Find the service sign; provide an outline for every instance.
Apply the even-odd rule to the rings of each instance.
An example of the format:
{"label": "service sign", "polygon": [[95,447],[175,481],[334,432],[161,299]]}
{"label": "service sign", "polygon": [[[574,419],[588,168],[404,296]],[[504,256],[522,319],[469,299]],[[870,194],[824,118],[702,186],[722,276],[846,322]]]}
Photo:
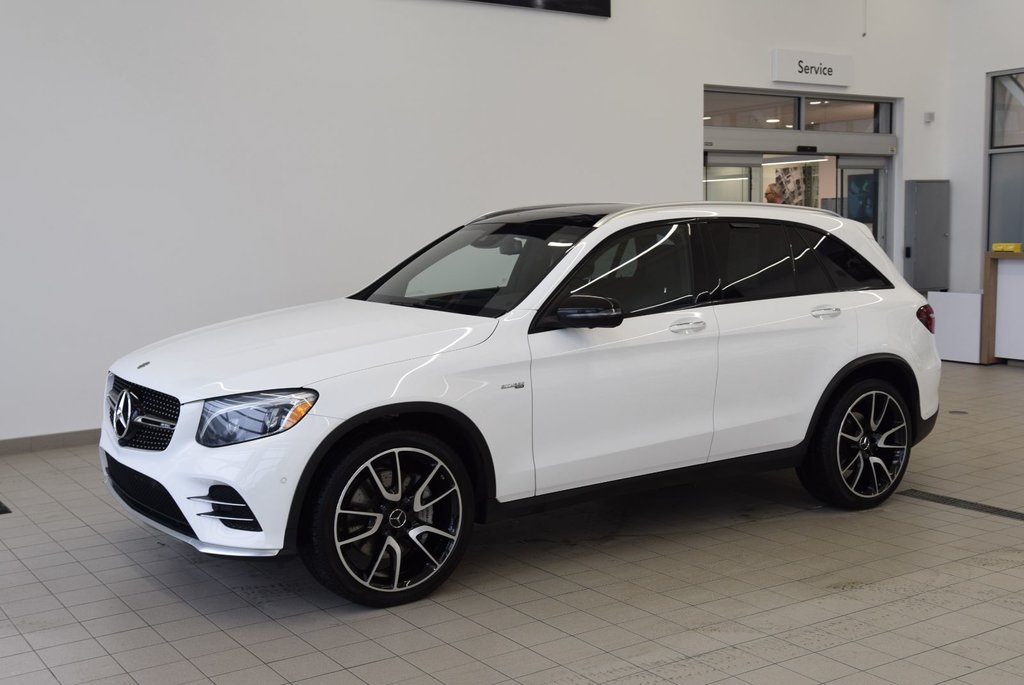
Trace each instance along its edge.
{"label": "service sign", "polygon": [[851,56],[808,52],[792,50],[774,49],[772,57],[772,81],[837,86],[849,86],[853,75],[853,61]]}

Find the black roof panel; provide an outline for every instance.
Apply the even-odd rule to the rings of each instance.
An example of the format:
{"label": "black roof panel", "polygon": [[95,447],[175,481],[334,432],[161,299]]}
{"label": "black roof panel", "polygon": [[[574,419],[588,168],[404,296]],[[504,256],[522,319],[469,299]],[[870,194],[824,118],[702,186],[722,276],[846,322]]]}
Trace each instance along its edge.
{"label": "black roof panel", "polygon": [[591,227],[605,216],[633,206],[625,203],[616,203],[592,204],[582,203],[536,207],[529,207],[488,214],[472,223],[539,224],[556,224],[564,226],[572,226]]}

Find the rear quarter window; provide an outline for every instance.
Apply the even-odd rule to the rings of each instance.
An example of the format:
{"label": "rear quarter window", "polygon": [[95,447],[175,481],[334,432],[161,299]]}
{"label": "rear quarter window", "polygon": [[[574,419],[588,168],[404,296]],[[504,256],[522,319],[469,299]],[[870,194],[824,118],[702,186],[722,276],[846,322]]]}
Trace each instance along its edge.
{"label": "rear quarter window", "polygon": [[839,290],[859,290],[891,288],[892,284],[864,257],[840,240],[830,235],[821,233],[809,228],[797,228],[797,232],[808,248],[816,254]]}

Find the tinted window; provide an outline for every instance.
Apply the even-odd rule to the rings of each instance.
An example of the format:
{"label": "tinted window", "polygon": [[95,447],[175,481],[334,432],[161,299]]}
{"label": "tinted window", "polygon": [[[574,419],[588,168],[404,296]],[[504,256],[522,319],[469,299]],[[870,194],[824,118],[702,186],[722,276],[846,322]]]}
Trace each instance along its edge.
{"label": "tinted window", "polygon": [[817,235],[813,232],[794,228],[793,230],[800,233],[800,236],[794,236],[791,242],[792,246],[797,287],[798,292],[802,294],[810,294],[834,291],[836,288],[826,271],[824,266],[809,245],[815,245],[814,241],[806,245],[801,236],[811,237]]}
{"label": "tinted window", "polygon": [[839,290],[853,290],[887,288],[892,286],[878,271],[873,265],[851,248],[837,238],[801,227],[797,231],[809,249],[815,253],[829,274]]}
{"label": "tinted window", "polygon": [[712,300],[761,299],[797,294],[796,276],[790,244],[785,227],[781,225],[731,222],[713,222],[708,224],[705,235],[711,259],[717,268],[719,282],[710,289]]}
{"label": "tinted window", "polygon": [[692,274],[688,240],[689,228],[684,224],[671,224],[633,230],[610,239],[596,248],[580,265],[560,294],[559,300],[569,295],[594,295],[612,298],[619,302],[625,315],[637,315],[680,308],[693,304]]}

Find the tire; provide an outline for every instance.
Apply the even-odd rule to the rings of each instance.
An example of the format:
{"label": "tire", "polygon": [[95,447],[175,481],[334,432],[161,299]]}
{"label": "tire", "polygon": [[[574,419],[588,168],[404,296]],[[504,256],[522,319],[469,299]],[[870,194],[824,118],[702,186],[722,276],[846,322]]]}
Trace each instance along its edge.
{"label": "tire", "polygon": [[446,580],[465,551],[474,518],[474,499],[471,482],[463,465],[450,447],[430,434],[401,430],[370,437],[350,448],[313,497],[299,550],[308,569],[324,586],[357,603],[379,608],[415,601],[430,594]]}
{"label": "tire", "polygon": [[867,509],[883,503],[896,489],[904,476],[910,457],[912,433],[909,421],[910,414],[906,401],[895,387],[883,380],[865,380],[856,383],[847,389],[830,404],[820,429],[812,440],[811,451],[797,472],[802,483],[813,496],[836,507],[847,509]]}

